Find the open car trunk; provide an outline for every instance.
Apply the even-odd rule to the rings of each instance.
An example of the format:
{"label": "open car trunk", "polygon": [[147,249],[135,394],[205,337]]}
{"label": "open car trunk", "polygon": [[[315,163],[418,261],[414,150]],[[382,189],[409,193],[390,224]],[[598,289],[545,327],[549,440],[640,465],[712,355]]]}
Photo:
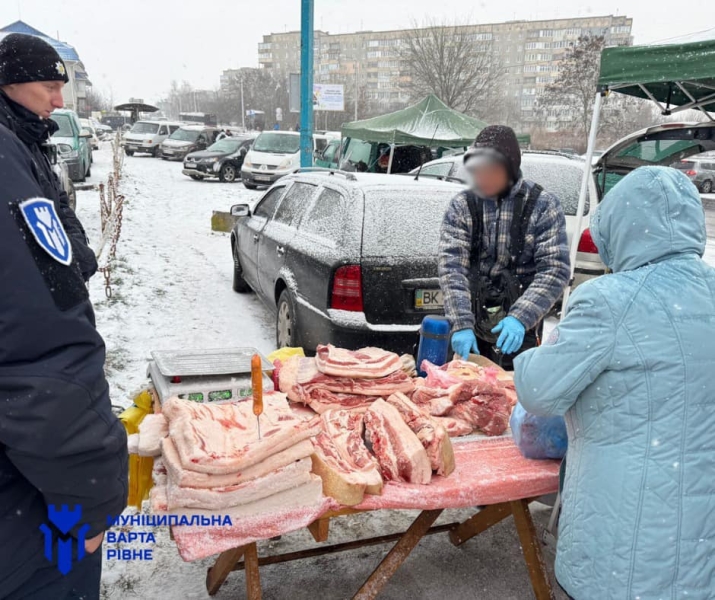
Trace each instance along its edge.
{"label": "open car trunk", "polygon": [[703,123],[671,123],[645,129],[630,135],[617,142],[603,153],[594,166],[594,173],[600,199],[627,174],[640,166],[670,166],[686,158],[705,152],[715,150],[715,122]]}

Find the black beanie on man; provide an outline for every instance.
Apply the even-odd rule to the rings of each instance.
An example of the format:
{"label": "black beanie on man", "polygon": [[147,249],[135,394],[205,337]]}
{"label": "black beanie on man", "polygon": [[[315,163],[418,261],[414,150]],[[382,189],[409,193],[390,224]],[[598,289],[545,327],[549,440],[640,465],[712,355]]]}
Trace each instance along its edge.
{"label": "black beanie on man", "polygon": [[514,130],[507,126],[499,125],[491,125],[483,129],[477,136],[473,145],[464,155],[465,165],[471,158],[483,155],[491,155],[504,164],[511,182],[516,182],[520,177],[521,150]]}
{"label": "black beanie on man", "polygon": [[66,83],[69,81],[65,65],[55,48],[40,38],[29,35],[12,33],[0,39],[0,86],[30,82],[49,81],[62,81]]}

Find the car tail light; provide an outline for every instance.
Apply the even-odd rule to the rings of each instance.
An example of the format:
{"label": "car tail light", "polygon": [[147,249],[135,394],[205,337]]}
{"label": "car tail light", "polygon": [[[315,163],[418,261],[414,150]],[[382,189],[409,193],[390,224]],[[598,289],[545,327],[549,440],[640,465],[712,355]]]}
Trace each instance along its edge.
{"label": "car tail light", "polygon": [[362,281],[361,267],[357,265],[348,265],[337,268],[333,280],[331,303],[331,309],[359,312],[363,312],[363,304]]}
{"label": "car tail light", "polygon": [[698,173],[694,170],[691,169],[684,172],[688,176],[696,176],[697,174]]}
{"label": "car tail light", "polygon": [[598,254],[598,249],[595,244],[593,240],[589,229],[588,228],[583,231],[578,246],[578,252],[593,254]]}

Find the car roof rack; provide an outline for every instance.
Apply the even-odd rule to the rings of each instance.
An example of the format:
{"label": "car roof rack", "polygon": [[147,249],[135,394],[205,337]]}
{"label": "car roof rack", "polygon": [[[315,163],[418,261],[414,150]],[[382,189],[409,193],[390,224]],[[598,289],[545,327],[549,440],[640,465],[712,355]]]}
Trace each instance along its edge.
{"label": "car roof rack", "polygon": [[337,169],[332,169],[320,167],[305,167],[297,170],[293,173],[313,173],[331,175],[340,175],[344,177],[349,181],[358,181],[358,180],[354,173]]}

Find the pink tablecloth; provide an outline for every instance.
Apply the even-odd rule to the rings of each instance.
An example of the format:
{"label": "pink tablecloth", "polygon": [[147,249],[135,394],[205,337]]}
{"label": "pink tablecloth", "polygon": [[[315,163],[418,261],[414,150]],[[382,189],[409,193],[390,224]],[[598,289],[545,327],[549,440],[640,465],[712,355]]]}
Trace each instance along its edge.
{"label": "pink tablecloth", "polygon": [[[366,496],[364,502],[354,508],[364,510],[393,509],[412,509],[467,508],[472,506],[493,504],[557,492],[558,486],[559,462],[530,460],[522,457],[511,438],[486,438],[482,440],[464,442],[454,441],[456,471],[448,477],[434,477],[430,485],[418,485],[390,483],[385,486],[381,496]],[[198,560],[226,550],[300,529],[332,510],[342,508],[331,499],[325,498],[320,504],[313,507],[270,514],[234,522],[233,527],[174,527],[173,534],[181,557],[186,561]]]}

